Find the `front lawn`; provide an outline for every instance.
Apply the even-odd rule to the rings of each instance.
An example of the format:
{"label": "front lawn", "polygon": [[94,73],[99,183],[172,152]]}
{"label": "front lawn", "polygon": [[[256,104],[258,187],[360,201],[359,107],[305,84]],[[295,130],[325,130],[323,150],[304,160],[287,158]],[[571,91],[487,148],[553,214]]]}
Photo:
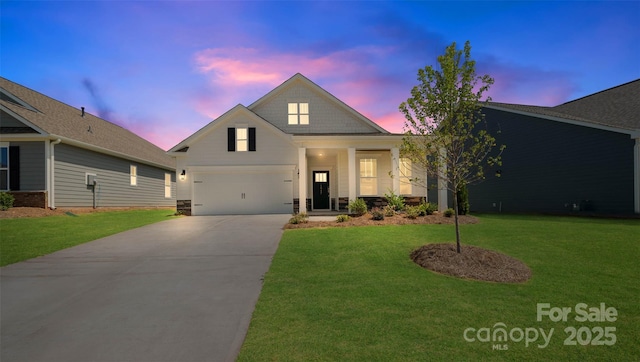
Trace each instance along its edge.
{"label": "front lawn", "polygon": [[51,253],[63,249],[124,231],[167,219],[174,212],[164,209],[155,209],[153,210],[140,210],[105,212],[35,218],[0,219],[0,266],[6,265]]}
{"label": "front lawn", "polygon": [[[418,225],[286,230],[264,284],[238,361],[306,361],[315,360],[366,361],[464,360],[636,360],[640,357],[640,282],[640,238],[640,223],[636,220],[612,220],[560,217],[486,215],[481,217],[479,224],[461,226],[463,242],[501,252],[522,260],[532,269],[533,278],[524,284],[500,284],[463,280],[436,274],[415,265],[409,258],[410,251],[426,243],[453,242],[453,225]],[[603,322],[578,321],[584,306],[578,303],[585,303],[588,308],[615,308],[617,316]],[[537,303],[549,303],[550,307],[571,308],[566,321],[552,321],[545,315],[537,322]],[[506,340],[502,339],[501,328],[507,332]],[[588,316],[604,319],[594,312]],[[546,346],[542,332],[550,342]]]}

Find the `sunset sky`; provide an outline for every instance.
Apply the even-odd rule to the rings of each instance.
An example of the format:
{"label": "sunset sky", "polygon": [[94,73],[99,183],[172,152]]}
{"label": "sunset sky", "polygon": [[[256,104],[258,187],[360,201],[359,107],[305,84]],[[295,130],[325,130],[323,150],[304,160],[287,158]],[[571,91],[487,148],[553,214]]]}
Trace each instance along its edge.
{"label": "sunset sky", "polygon": [[419,68],[436,64],[436,58],[450,43],[470,41],[479,74],[490,74],[496,81],[490,92],[493,101],[552,106],[640,78],[640,1],[501,1],[350,2],[222,1],[45,1],[0,2],[0,74],[6,78],[78,108],[83,106],[90,112],[133,131],[162,148],[170,148],[237,104],[249,105],[298,71],[390,132],[402,132],[403,118],[397,106],[409,96]]}

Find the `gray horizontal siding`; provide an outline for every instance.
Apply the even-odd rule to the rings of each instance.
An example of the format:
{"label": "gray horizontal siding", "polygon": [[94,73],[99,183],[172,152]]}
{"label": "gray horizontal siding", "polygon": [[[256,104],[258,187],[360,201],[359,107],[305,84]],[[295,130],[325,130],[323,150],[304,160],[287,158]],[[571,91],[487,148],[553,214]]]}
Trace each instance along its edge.
{"label": "gray horizontal siding", "polygon": [[11,142],[10,145],[19,147],[20,179],[20,191],[40,191],[46,189],[46,171],[45,148],[45,142]]}
{"label": "gray horizontal siding", "polygon": [[[74,147],[63,144],[55,146],[55,201],[57,207],[91,207],[93,203],[93,188],[86,185],[85,173],[97,174],[96,199],[97,207],[161,206],[175,206],[175,197],[176,189],[174,172],[161,169]],[[172,177],[172,198],[164,198],[164,181],[165,173],[170,173]],[[132,164],[137,166],[137,186],[130,186],[130,168]]]}
{"label": "gray horizontal siding", "polygon": [[[496,137],[499,144],[505,144],[501,177],[497,178],[492,174],[488,176],[486,181],[469,187],[469,195],[472,211],[497,212],[501,204],[502,212],[573,212],[573,205],[590,209],[585,211],[599,213],[633,213],[633,140],[627,135],[552,121],[490,109],[485,109],[489,129]],[[502,133],[495,134],[498,127]]]}

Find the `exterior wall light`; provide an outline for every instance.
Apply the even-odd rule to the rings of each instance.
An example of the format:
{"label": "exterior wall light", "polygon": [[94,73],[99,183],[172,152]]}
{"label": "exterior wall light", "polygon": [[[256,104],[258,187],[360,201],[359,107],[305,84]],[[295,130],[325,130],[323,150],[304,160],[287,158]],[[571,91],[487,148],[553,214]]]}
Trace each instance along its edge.
{"label": "exterior wall light", "polygon": [[183,169],[180,175],[180,180],[184,181],[186,177],[186,170]]}

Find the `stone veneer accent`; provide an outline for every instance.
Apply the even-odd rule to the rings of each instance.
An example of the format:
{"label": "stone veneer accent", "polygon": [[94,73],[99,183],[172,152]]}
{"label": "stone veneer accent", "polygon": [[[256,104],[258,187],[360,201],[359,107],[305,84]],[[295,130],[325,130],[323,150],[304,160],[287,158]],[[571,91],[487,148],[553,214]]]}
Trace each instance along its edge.
{"label": "stone veneer accent", "polygon": [[178,213],[182,213],[184,215],[191,216],[191,210],[192,212],[191,205],[191,200],[177,200],[176,203],[176,210]]}

